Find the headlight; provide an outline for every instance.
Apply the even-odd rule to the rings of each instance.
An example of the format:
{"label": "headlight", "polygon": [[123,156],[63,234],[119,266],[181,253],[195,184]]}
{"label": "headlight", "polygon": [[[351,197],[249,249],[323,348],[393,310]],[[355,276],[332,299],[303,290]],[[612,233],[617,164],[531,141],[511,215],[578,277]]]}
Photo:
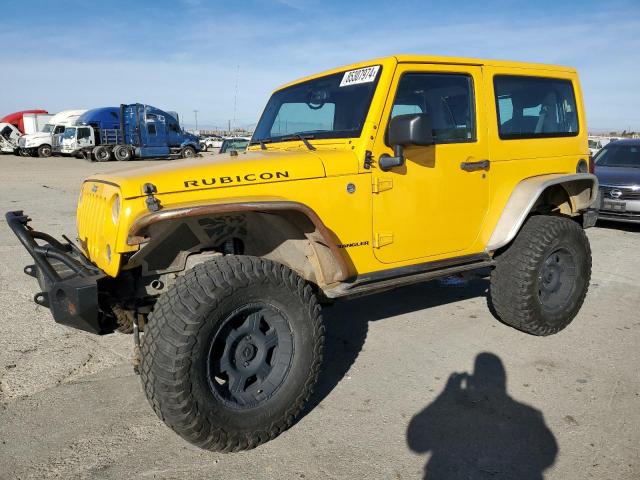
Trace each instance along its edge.
{"label": "headlight", "polygon": [[120,205],[121,201],[120,196],[117,194],[113,196],[112,203],[112,220],[114,224],[117,224],[120,211]]}

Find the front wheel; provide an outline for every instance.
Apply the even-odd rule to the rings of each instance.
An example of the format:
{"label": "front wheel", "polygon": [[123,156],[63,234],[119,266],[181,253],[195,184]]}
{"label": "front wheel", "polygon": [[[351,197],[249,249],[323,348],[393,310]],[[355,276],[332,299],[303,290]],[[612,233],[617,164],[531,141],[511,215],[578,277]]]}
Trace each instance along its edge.
{"label": "front wheel", "polygon": [[317,299],[310,285],[287,267],[259,258],[244,256],[223,256],[196,266],[178,279],[174,287],[160,297],[149,319],[142,343],[141,378],[148,398],[157,415],[185,440],[202,448],[215,451],[238,451],[252,448],[275,437],[291,426],[307,401],[317,380],[322,357],[324,329]]}
{"label": "front wheel", "polygon": [[111,156],[111,152],[108,147],[104,146],[98,146],[94,148],[92,153],[94,158],[98,162],[106,162],[110,160]]}
{"label": "front wheel", "polygon": [[591,273],[591,252],[588,239],[579,224],[569,218],[539,215],[529,218],[506,251],[496,259],[496,267],[491,274],[490,291],[491,302],[500,320],[505,323],[527,333],[541,336],[554,334],[565,328],[575,317],[583,304],[589,285]]}
{"label": "front wheel", "polygon": [[182,148],[182,158],[190,158],[195,156],[196,154],[196,152],[194,148],[190,146],[189,146]]}
{"label": "front wheel", "polygon": [[52,150],[51,146],[47,145],[41,145],[37,150],[37,156],[40,157],[50,157],[52,154]]}

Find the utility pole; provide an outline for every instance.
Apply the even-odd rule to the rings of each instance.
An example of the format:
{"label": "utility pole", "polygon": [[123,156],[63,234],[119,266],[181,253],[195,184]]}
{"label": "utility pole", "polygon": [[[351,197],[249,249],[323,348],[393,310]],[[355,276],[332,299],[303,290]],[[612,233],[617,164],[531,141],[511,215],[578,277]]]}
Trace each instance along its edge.
{"label": "utility pole", "polygon": [[197,132],[198,128],[198,120],[197,113],[198,115],[198,110],[193,110],[193,111],[195,115],[195,129]]}
{"label": "utility pole", "polygon": [[236,120],[237,96],[238,94],[239,72],[239,63],[237,66],[236,76],[235,91],[234,99],[233,116],[233,125],[235,129],[237,127]]}

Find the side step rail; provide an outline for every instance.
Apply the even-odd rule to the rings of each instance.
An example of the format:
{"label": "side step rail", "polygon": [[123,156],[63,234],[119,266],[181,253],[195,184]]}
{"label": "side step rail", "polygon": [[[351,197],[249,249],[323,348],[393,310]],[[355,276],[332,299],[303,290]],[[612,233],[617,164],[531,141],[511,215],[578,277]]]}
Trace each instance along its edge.
{"label": "side step rail", "polygon": [[343,283],[325,290],[324,293],[328,298],[339,298],[360,296],[379,292],[417,283],[428,281],[453,275],[460,273],[493,266],[495,261],[489,257],[486,257],[465,263],[442,267],[429,268],[428,264],[425,264],[425,270],[418,272],[376,280],[369,279],[359,280],[349,283]]}

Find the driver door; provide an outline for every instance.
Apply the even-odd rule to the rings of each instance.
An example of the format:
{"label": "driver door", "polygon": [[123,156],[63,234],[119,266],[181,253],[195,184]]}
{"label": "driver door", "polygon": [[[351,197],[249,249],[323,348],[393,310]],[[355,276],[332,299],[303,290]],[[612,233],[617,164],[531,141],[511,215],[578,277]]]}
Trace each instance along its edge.
{"label": "driver door", "polygon": [[405,164],[385,172],[375,169],[373,176],[373,223],[374,255],[384,264],[421,259],[425,262],[471,253],[487,211],[489,196],[489,156],[484,115],[477,113],[484,111],[485,100],[483,96],[481,67],[460,65],[400,64],[395,73],[389,102],[385,107],[381,124],[384,128],[375,140],[374,158],[379,159],[382,154],[394,155],[386,140],[387,120],[397,115],[413,113],[428,113],[432,120],[435,145],[404,148]]}

